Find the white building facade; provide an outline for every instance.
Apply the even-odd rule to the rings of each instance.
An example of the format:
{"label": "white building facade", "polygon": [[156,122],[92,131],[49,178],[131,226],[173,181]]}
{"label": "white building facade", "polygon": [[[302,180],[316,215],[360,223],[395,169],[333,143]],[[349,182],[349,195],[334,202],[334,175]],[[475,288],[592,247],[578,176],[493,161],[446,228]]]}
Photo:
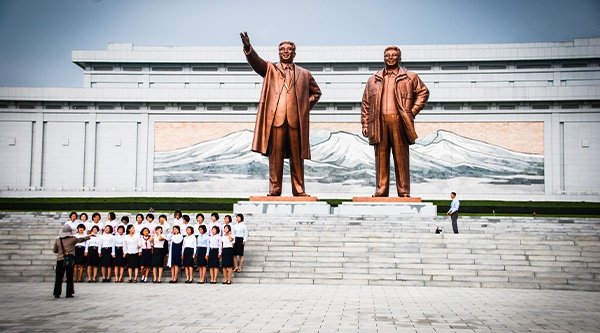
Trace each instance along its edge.
{"label": "white building facade", "polygon": [[[0,196],[172,196],[239,197],[268,193],[267,158],[249,151],[262,80],[246,63],[241,47],[139,47],[128,44],[109,44],[106,50],[72,52],[72,61],[83,69],[83,88],[38,88],[0,87]],[[420,139],[411,148],[412,195],[430,199],[447,198],[450,191],[460,192],[462,198],[528,200],[600,200],[600,38],[587,38],[564,42],[507,44],[402,46],[402,65],[419,74],[431,92],[427,106],[415,119]],[[374,190],[374,152],[360,134],[360,104],[367,77],[383,67],[383,46],[319,47],[298,45],[296,63],[310,70],[324,93],[311,114],[311,141],[313,158],[305,164],[308,193],[325,199],[370,195]],[[256,47],[259,54],[267,60],[277,61],[277,47]],[[292,193],[287,180],[284,195]]]}

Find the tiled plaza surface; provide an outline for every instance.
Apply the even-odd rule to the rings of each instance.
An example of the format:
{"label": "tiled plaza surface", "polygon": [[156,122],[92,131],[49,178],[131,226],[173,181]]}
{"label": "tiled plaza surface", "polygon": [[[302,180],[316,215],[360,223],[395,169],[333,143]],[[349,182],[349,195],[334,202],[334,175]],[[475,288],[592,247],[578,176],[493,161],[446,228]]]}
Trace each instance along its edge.
{"label": "tiled plaza surface", "polygon": [[56,299],[52,296],[52,283],[0,283],[0,332],[220,332],[600,332],[600,293],[573,291],[494,289],[480,289],[385,286],[235,284],[230,285],[146,284],[83,283],[76,284],[76,297],[71,299],[62,298]]}

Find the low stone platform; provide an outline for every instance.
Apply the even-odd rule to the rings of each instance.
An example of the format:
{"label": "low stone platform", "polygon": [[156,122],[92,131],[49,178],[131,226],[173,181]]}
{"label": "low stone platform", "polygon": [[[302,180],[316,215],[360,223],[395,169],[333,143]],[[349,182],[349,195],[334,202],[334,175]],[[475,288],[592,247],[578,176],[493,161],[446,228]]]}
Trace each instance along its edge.
{"label": "low stone platform", "polygon": [[366,197],[351,201],[353,202],[344,202],[337,207],[333,209],[333,214],[340,216],[379,216],[402,217],[435,218],[437,215],[437,206],[427,202],[421,202],[419,198],[370,198],[373,200],[366,200]]}
{"label": "low stone platform", "polygon": [[[329,215],[331,212],[331,207],[325,202],[319,202],[316,197],[250,197],[250,201],[241,201],[234,205],[234,213],[241,213],[245,215],[291,215],[295,216],[306,215],[310,216],[317,215]],[[267,200],[262,201],[258,199],[270,198]]]}

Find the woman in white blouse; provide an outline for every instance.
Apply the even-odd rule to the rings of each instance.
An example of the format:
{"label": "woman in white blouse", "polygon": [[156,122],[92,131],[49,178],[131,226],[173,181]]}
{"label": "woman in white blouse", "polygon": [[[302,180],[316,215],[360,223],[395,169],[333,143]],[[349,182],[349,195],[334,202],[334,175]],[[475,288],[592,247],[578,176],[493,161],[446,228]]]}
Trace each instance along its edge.
{"label": "woman in white blouse", "polygon": [[235,240],[232,235],[231,228],[230,224],[226,224],[223,228],[223,233],[225,234],[221,237],[222,249],[222,263],[224,279],[223,284],[231,284],[233,275],[233,266],[234,262],[233,255],[233,247]]}
{"label": "woman in white blouse", "polygon": [[248,236],[248,230],[246,225],[244,222],[244,218],[243,214],[236,214],[236,219],[237,223],[233,227],[233,232],[235,240],[233,251],[234,253],[234,272],[241,272],[242,270],[244,259],[244,250],[245,246]]}
{"label": "woman in white blouse", "polygon": [[193,266],[196,255],[196,239],[194,236],[194,231],[192,226],[187,226],[185,230],[187,235],[184,237],[183,244],[182,265],[184,268],[186,279],[185,283],[192,283],[193,279]]}
{"label": "woman in white blouse", "polygon": [[104,233],[99,237],[100,243],[100,247],[99,251],[100,259],[102,282],[111,282],[111,275],[113,264],[113,259],[115,256],[115,241],[113,233],[113,228],[111,225],[107,224],[104,229]]}
{"label": "woman in white blouse", "polygon": [[[97,282],[97,278],[99,261],[99,248],[100,242],[99,237],[93,237],[86,242],[86,247],[84,252],[87,262],[87,267],[88,283]],[[99,234],[99,228],[97,225],[93,225],[90,233]]]}
{"label": "woman in white blouse", "polygon": [[165,239],[166,239],[163,234],[163,229],[161,225],[157,225],[154,230],[153,242],[154,246],[152,254],[152,259],[153,283],[161,283],[164,267],[165,247],[164,249]]}
{"label": "woman in white blouse", "polygon": [[123,282],[123,277],[126,264],[125,259],[124,248],[125,236],[126,238],[125,231],[125,227],[122,225],[117,225],[117,231],[115,237],[115,248],[114,269],[115,283]]}
{"label": "woman in white blouse", "polygon": [[126,259],[126,263],[128,270],[129,283],[137,283],[138,272],[139,268],[139,258],[141,251],[139,244],[139,238],[135,231],[137,229],[132,225],[127,226],[127,236],[124,237],[124,251]]}
{"label": "woman in white blouse", "polygon": [[221,257],[222,249],[222,245],[220,233],[220,228],[217,226],[213,226],[211,229],[211,235],[209,238],[208,261],[208,265],[210,274],[210,284],[217,284],[218,271],[219,267],[219,261]]}

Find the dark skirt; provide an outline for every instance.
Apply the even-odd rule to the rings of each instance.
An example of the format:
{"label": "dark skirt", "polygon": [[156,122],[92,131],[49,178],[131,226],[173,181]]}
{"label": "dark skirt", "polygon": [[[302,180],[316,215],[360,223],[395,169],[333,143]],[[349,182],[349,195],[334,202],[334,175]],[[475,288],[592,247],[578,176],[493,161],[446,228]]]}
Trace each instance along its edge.
{"label": "dark skirt", "polygon": [[114,266],[117,267],[124,267],[126,264],[125,259],[123,253],[123,247],[115,247],[115,257],[113,261]]}
{"label": "dark skirt", "polygon": [[234,263],[234,259],[233,261],[234,256],[233,252],[233,248],[223,248],[222,251],[222,267],[227,268],[233,267]]}
{"label": "dark skirt", "polygon": [[146,267],[150,267],[152,264],[152,249],[142,249],[142,251],[140,259],[140,266]]}
{"label": "dark skirt", "polygon": [[102,248],[101,251],[102,255],[100,259],[100,266],[103,267],[113,267],[112,248]]}
{"label": "dark skirt", "polygon": [[194,263],[193,257],[194,253],[194,249],[192,248],[185,248],[183,254],[183,264],[181,264],[185,267],[192,267]]}
{"label": "dark skirt", "polygon": [[209,250],[208,267],[211,268],[218,268],[219,266],[219,259],[218,255],[219,253],[219,249],[217,248],[212,248]]}
{"label": "dark skirt", "polygon": [[183,242],[182,242],[178,244],[176,243],[172,243],[170,256],[171,260],[171,266],[176,265],[180,267],[182,263],[181,259]]}
{"label": "dark skirt", "polygon": [[128,268],[135,268],[139,267],[139,257],[138,253],[134,253],[136,254],[126,254],[126,264]]}
{"label": "dark skirt", "polygon": [[197,254],[197,260],[196,260],[198,268],[199,267],[206,267],[207,265],[206,255],[207,253],[207,248],[205,247],[198,247],[196,248]]}
{"label": "dark skirt", "polygon": [[165,250],[164,248],[155,248],[153,249],[152,258],[152,267],[163,267],[164,264]]}
{"label": "dark skirt", "polygon": [[100,260],[99,261],[98,247],[89,247],[88,250],[87,261],[87,265],[90,266],[94,267],[95,266],[99,266]]}
{"label": "dark skirt", "polygon": [[85,252],[85,247],[75,247],[75,265],[84,266],[86,265],[86,259],[84,254]]}
{"label": "dark skirt", "polygon": [[235,241],[233,247],[233,255],[236,256],[243,256],[244,254],[244,246],[243,242],[244,238],[242,237],[235,237]]}

